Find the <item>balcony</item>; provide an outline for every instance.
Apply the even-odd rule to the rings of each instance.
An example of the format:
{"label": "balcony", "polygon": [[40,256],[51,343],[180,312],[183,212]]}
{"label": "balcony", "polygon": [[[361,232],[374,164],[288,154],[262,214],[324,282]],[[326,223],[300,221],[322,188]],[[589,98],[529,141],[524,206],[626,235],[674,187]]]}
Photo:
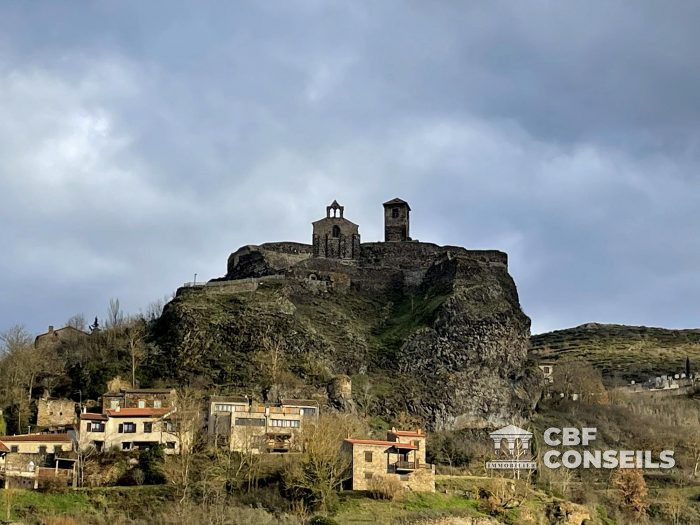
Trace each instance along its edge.
{"label": "balcony", "polygon": [[407,461],[403,460],[399,460],[393,464],[395,472],[411,472],[420,469],[433,469],[433,465],[426,463],[421,463],[417,460]]}

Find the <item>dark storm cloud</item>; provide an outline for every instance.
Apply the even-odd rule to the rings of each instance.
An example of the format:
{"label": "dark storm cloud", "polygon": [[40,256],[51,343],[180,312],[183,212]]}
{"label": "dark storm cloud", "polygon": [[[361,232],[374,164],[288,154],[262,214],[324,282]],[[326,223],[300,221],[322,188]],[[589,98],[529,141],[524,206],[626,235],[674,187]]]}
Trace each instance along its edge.
{"label": "dark storm cloud", "polygon": [[410,201],[414,210],[413,234],[421,240],[507,250],[524,307],[537,331],[595,320],[673,326],[697,326],[700,250],[696,229],[700,73],[696,24],[700,10],[696,3],[604,2],[303,2],[93,3],[79,7],[68,2],[4,4],[0,9],[0,270],[6,278],[0,298],[0,329],[21,321],[36,330],[61,322],[75,312],[103,316],[108,298],[118,296],[131,312],[171,292],[196,271],[202,279],[224,274],[226,255],[242,244],[284,239],[307,241],[311,222],[337,197],[368,241],[381,238],[381,201],[398,195]]}

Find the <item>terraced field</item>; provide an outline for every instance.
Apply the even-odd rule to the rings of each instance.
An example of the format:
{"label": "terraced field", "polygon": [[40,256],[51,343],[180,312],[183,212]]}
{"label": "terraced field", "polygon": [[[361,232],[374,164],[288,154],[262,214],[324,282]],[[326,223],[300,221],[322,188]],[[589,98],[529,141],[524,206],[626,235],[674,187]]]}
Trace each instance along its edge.
{"label": "terraced field", "polygon": [[640,326],[589,323],[577,327],[535,335],[531,337],[532,354],[540,360],[548,360],[554,362],[565,357],[579,357],[588,361],[601,371],[606,380],[641,381],[655,375],[684,372],[686,357],[690,358],[692,371],[700,371],[700,329],[675,330]]}

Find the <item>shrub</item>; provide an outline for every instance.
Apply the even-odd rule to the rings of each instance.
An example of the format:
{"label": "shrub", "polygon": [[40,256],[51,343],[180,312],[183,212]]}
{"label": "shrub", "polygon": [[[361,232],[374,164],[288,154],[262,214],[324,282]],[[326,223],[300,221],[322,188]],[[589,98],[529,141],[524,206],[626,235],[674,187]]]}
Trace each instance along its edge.
{"label": "shrub", "polygon": [[393,501],[398,498],[404,491],[404,489],[400,482],[396,477],[381,475],[375,475],[367,482],[369,494],[373,498]]}

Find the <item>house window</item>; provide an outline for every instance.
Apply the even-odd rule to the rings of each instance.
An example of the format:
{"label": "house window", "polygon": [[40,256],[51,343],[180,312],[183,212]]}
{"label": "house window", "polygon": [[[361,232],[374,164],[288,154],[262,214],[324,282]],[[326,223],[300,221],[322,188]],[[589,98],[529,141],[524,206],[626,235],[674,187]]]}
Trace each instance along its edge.
{"label": "house window", "polygon": [[144,408],[146,407],[146,403],[145,400],[138,400],[138,408]]}
{"label": "house window", "polygon": [[235,425],[246,426],[265,426],[265,419],[261,418],[235,418]]}
{"label": "house window", "polygon": [[11,448],[11,452],[16,453],[20,452],[19,451],[19,447],[16,445],[12,445]]}
{"label": "house window", "polygon": [[176,430],[176,424],[172,421],[168,420],[164,421],[164,428],[166,432],[175,432]]}
{"label": "house window", "polygon": [[130,442],[123,442],[122,445],[122,450],[131,450],[132,448],[132,443]]}
{"label": "house window", "polygon": [[132,422],[129,422],[125,423],[119,424],[118,428],[118,432],[121,433],[135,433],[136,431],[136,424]]}
{"label": "house window", "polygon": [[300,422],[301,421],[297,420],[272,419],[270,422],[270,426],[275,427],[298,428],[300,427]]}
{"label": "house window", "polygon": [[176,445],[176,442],[172,441],[168,441],[167,443],[166,441],[166,448],[171,449],[175,449]]}
{"label": "house window", "polygon": [[152,431],[153,423],[151,422],[146,422],[142,425],[144,425],[144,433],[151,433],[153,430]]}
{"label": "house window", "polygon": [[161,400],[157,399],[156,398],[153,402],[153,407],[156,408],[160,408],[162,407],[162,403]]}
{"label": "house window", "polygon": [[110,408],[114,410],[115,409],[119,408],[119,400],[117,399],[112,399],[110,402]]}
{"label": "house window", "polygon": [[39,454],[42,455],[46,455],[47,453],[47,446],[39,446]]}
{"label": "house window", "polygon": [[88,431],[97,432],[104,432],[105,430],[105,422],[94,421],[88,423]]}
{"label": "house window", "polygon": [[399,209],[397,208],[392,208],[392,218],[398,218],[399,216]]}
{"label": "house window", "polygon": [[364,478],[367,480],[372,479],[374,473],[365,471],[364,474]]}
{"label": "house window", "polygon": [[62,452],[62,446],[60,445],[54,445],[53,450],[54,454],[56,454]]}
{"label": "house window", "polygon": [[229,403],[219,403],[215,405],[215,411],[222,412],[244,412],[248,410],[248,407],[243,405],[237,405]]}
{"label": "house window", "polygon": [[334,225],[332,229],[332,237],[336,238],[340,237],[340,230],[339,226],[335,225]]}
{"label": "house window", "polygon": [[316,413],[316,408],[315,408],[303,407],[305,408],[301,408],[301,414],[305,416],[314,416]]}
{"label": "house window", "polygon": [[369,451],[365,451],[364,456],[365,458],[365,462],[370,462],[370,464],[373,460],[373,452]]}

